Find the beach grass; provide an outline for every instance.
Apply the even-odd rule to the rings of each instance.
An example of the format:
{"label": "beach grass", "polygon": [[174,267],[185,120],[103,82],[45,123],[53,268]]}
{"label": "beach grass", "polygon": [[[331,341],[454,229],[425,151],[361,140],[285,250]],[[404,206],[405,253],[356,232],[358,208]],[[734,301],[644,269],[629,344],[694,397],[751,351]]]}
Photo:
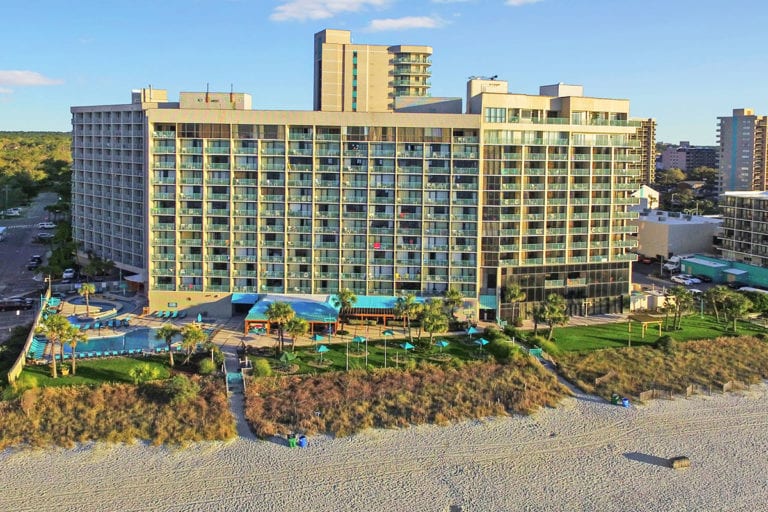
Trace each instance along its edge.
{"label": "beach grass", "polygon": [[[625,396],[637,396],[642,392],[653,388],[669,391],[676,394],[684,393],[689,384],[718,388],[728,381],[737,380],[750,385],[768,377],[768,342],[751,336],[741,336],[691,341],[680,343],[667,350],[656,349],[646,345],[618,349],[612,348],[587,352],[565,352],[557,358],[559,369],[563,376],[586,392],[609,398],[614,392]],[[607,376],[604,382],[596,386],[595,379]]]}

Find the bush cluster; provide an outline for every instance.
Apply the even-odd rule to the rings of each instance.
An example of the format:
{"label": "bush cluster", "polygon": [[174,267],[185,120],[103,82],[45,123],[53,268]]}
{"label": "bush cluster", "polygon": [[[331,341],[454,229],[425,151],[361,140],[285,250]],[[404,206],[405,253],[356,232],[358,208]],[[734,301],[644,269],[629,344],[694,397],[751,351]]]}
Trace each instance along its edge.
{"label": "bush cluster", "polygon": [[[146,440],[156,445],[163,444],[182,445],[193,441],[230,439],[237,434],[222,382],[196,377],[181,377],[188,382],[176,381],[173,387],[175,400],[168,400],[168,381],[144,383],[138,387],[130,384],[107,384],[94,388],[82,386],[35,388],[24,391],[19,399],[0,403],[0,450],[13,446],[47,447],[53,445],[71,447],[76,443],[92,441],[127,442]],[[188,394],[189,389],[197,389],[195,396]]]}
{"label": "bush cluster", "polygon": [[473,362],[439,366],[424,363],[408,370],[380,369],[369,371],[332,372],[315,376],[290,376],[253,379],[246,389],[246,417],[255,433],[262,438],[297,431],[309,434],[322,433],[344,436],[369,428],[389,428],[428,423],[443,424],[471,418],[479,418],[516,413],[528,414],[543,406],[554,406],[568,392],[552,375],[528,358],[513,356],[509,364]]}

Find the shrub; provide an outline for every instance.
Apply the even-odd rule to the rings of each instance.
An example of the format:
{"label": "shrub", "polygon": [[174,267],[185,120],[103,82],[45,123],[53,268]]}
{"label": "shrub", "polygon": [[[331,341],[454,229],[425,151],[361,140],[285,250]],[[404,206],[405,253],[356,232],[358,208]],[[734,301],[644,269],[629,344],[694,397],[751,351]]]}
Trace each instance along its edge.
{"label": "shrub", "polygon": [[523,317],[519,316],[514,319],[513,325],[518,328],[522,327],[524,322]]}
{"label": "shrub", "polygon": [[654,344],[654,348],[664,351],[666,353],[671,354],[675,352],[678,348],[678,342],[673,336],[665,335],[658,338]]}
{"label": "shrub", "polygon": [[555,356],[560,355],[563,351],[553,342],[548,340],[542,336],[533,336],[529,339],[529,343],[536,347],[540,348],[550,355]]}
{"label": "shrub", "polygon": [[486,346],[486,350],[494,357],[497,362],[501,363],[505,363],[509,361],[511,349],[509,342],[497,338],[493,340]]}
{"label": "shrub", "polygon": [[164,388],[171,404],[178,404],[190,401],[196,397],[200,391],[200,387],[198,383],[183,375],[178,374],[167,381],[166,380]]}
{"label": "shrub", "polygon": [[198,372],[202,375],[209,375],[216,370],[216,366],[214,362],[207,358],[206,358],[199,361],[198,366]]}
{"label": "shrub", "polygon": [[160,375],[160,369],[146,363],[142,363],[128,370],[129,375],[135,384],[137,384],[158,379]]}
{"label": "shrub", "polygon": [[513,338],[517,339],[521,338],[515,326],[507,324],[504,328],[503,333],[511,339]]}
{"label": "shrub", "polygon": [[268,377],[272,375],[272,369],[268,360],[264,358],[258,358],[253,361],[253,375],[259,377]]}

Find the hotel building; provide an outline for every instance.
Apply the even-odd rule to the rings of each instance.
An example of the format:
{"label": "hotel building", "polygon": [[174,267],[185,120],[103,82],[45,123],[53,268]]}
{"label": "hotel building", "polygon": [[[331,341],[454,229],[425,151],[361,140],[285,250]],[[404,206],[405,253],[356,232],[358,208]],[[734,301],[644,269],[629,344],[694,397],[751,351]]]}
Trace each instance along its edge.
{"label": "hotel building", "polygon": [[726,192],[720,199],[723,224],[721,255],[723,259],[746,263],[762,267],[768,267],[768,191],[753,191],[751,192]]}
{"label": "hotel building", "polygon": [[718,135],[719,151],[718,158],[719,166],[719,193],[730,191],[760,191],[768,189],[768,117],[754,114],[753,109],[734,109],[732,115],[728,117],[719,117]]}
{"label": "hotel building", "polygon": [[[473,78],[468,85],[466,112],[456,108],[456,99],[415,101],[399,112],[397,99],[378,110],[378,100],[397,98],[398,90],[388,88],[359,101],[328,101],[329,30],[319,33],[322,79],[315,83],[316,111],[253,111],[250,95],[239,93],[181,93],[178,102],[169,102],[165,90],[135,90],[128,105],[73,107],[73,234],[81,254],[91,253],[114,261],[119,268],[137,273],[153,309],[200,308],[217,315],[231,315],[233,294],[331,294],[348,287],[360,295],[439,294],[453,286],[493,318],[501,286],[518,282],[528,296],[523,311],[553,292],[567,297],[571,315],[621,311],[629,291],[633,241],[634,196],[641,180],[642,121],[630,119],[628,100],[584,97],[582,87],[562,84],[541,87],[538,95],[510,94],[505,81]],[[344,58],[363,60],[362,51],[339,44]],[[409,53],[428,60],[428,47],[407,47]],[[403,47],[388,47],[389,60],[403,59]],[[391,83],[399,80],[396,67],[386,75]],[[332,78],[347,81],[346,70]]]}

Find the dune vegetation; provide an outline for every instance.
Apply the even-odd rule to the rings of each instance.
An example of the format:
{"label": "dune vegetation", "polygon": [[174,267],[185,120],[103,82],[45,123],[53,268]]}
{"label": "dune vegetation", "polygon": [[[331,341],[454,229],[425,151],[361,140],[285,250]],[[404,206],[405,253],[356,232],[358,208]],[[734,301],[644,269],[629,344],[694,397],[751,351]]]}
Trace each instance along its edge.
{"label": "dune vegetation", "polygon": [[[747,336],[737,337],[724,337],[680,343],[666,336],[656,343],[656,348],[645,346],[597,350],[589,352],[564,352],[557,357],[560,371],[565,378],[579,386],[582,390],[608,398],[613,392],[626,396],[637,396],[640,392],[653,388],[668,390],[674,393],[684,393],[687,385],[718,386],[735,379],[750,384],[768,378],[768,343],[756,337]],[[594,379],[609,376],[596,387]]]}
{"label": "dune vegetation", "polygon": [[407,370],[390,369],[361,370],[304,375],[256,377],[247,386],[245,415],[255,434],[261,438],[295,432],[344,436],[370,428],[395,428],[429,423],[443,425],[468,419],[515,414],[530,414],[542,407],[553,407],[569,392],[554,377],[528,356],[516,351],[511,354],[509,363],[455,361],[448,365],[421,363]]}
{"label": "dune vegetation", "polygon": [[126,442],[146,441],[155,444],[183,445],[194,441],[231,439],[237,434],[221,379],[202,378],[198,376],[189,377],[180,374],[166,380],[147,382],[137,385],[124,383],[104,384],[97,387],[81,386],[31,388],[24,391],[16,400],[0,402],[0,449],[11,447],[35,447],[58,446],[71,447],[78,443],[93,441]]}

